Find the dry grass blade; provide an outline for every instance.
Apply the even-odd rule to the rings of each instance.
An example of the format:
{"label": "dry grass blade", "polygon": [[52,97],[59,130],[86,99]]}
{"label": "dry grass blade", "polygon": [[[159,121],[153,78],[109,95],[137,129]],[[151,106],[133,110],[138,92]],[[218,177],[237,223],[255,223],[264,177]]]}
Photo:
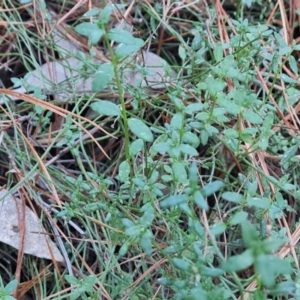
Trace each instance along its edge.
{"label": "dry grass blade", "polygon": [[28,281],[25,281],[19,284],[17,290],[16,299],[22,299],[22,298],[29,290],[35,286],[38,288],[38,282],[42,280],[46,280],[46,281],[53,277],[53,274],[50,273],[52,272],[48,270],[53,266],[50,264],[43,269],[33,278]]}
{"label": "dry grass blade", "polygon": [[165,259],[161,259],[156,262],[143,274],[133,283],[132,284],[129,288],[128,294],[123,297],[122,300],[126,300],[131,295],[129,294],[133,291],[129,289],[133,289],[148,276],[157,268],[161,267],[163,264],[167,262],[167,260]]}
{"label": "dry grass blade", "polygon": [[20,93],[12,92],[14,91],[4,89],[0,89],[0,94],[1,94],[13,97],[18,98],[29,103],[39,106],[61,116],[65,118],[69,115],[73,116],[75,118],[79,119],[84,122],[81,124],[76,121],[72,118],[72,122],[84,131],[85,133],[89,135],[91,139],[92,139],[105,155],[108,159],[109,158],[101,146],[93,137],[82,125],[82,124],[87,123],[94,126],[95,127],[109,136],[113,138],[115,137],[94,122],[86,118],[71,112],[47,102],[41,100],[33,97],[29,95],[25,95]]}

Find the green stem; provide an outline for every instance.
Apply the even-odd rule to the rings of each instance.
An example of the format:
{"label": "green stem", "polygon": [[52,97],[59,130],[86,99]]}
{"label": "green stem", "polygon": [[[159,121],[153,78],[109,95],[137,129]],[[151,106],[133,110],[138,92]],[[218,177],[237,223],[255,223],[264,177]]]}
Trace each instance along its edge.
{"label": "green stem", "polygon": [[124,96],[124,92],[122,86],[120,78],[118,75],[118,70],[117,66],[118,64],[118,60],[111,46],[110,45],[109,41],[107,41],[107,44],[114,70],[115,78],[118,90],[119,98],[120,98],[121,110],[121,115],[123,123],[125,139],[125,154],[127,162],[129,162],[130,161],[129,148],[130,143],[128,121],[126,109]]}

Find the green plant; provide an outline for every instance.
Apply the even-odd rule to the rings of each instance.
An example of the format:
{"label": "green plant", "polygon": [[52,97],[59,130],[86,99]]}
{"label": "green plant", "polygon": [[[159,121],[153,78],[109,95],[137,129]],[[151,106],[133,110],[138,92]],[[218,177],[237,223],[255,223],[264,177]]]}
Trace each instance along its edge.
{"label": "green plant", "polygon": [[15,298],[10,295],[16,290],[18,283],[18,281],[17,280],[13,280],[9,282],[5,287],[1,279],[0,294],[0,299],[7,300],[15,300]]}
{"label": "green plant", "polygon": [[[224,4],[223,8],[190,3],[178,6],[178,1],[152,2],[135,1],[135,6],[111,5],[92,9],[74,21],[68,18],[69,29],[87,38],[88,52],[79,47],[69,52],[44,38],[51,35],[45,28],[54,26],[50,8],[42,0],[40,9],[29,4],[24,7],[29,15],[21,16],[15,4],[4,1],[0,16],[6,34],[0,43],[1,63],[18,61],[28,70],[35,70],[22,79],[12,78],[16,91],[32,93],[32,97],[18,102],[13,99],[1,102],[1,165],[5,171],[1,177],[10,192],[22,191],[21,198],[28,204],[33,202],[37,213],[66,259],[66,267],[62,270],[34,257],[25,257],[22,262],[21,278],[36,279],[28,297],[84,299],[162,299],[260,299],[299,298],[298,248],[293,246],[299,240],[298,203],[299,196],[298,77],[298,45],[285,35],[294,29],[280,31],[272,25],[265,25],[268,12],[275,19],[281,17],[283,6],[262,7],[259,1],[241,1]],[[49,62],[66,76],[57,84],[46,71]],[[14,271],[0,262],[2,282],[10,282]],[[1,289],[7,298],[17,286],[13,281]],[[73,2],[56,1],[56,6],[63,14]],[[7,53],[12,38],[17,51]],[[137,24],[132,31],[126,29],[130,22]],[[294,10],[291,6],[283,20]],[[32,117],[23,123],[23,115]],[[148,62],[159,57],[157,64]],[[37,22],[28,22],[29,16]],[[148,78],[156,78],[155,84]],[[4,95],[10,94],[2,89]]]}
{"label": "green plant", "polygon": [[[82,280],[78,280],[77,278],[67,275],[66,274],[65,278],[68,283],[76,287],[67,296],[68,299],[75,300],[79,298],[80,296],[80,299],[99,299],[100,293],[94,290],[94,286],[97,280],[96,276],[88,276]],[[62,299],[66,297],[62,297],[58,299]]]}

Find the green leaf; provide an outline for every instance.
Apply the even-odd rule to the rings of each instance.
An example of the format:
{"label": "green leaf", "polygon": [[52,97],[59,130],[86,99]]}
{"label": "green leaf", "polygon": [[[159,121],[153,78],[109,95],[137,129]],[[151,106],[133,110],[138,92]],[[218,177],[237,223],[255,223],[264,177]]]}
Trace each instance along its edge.
{"label": "green leaf", "polygon": [[[261,243],[261,247],[259,248],[265,252],[263,253],[273,253],[279,250],[288,240],[287,238],[279,238],[281,239],[263,240]],[[284,231],[284,237],[286,234],[284,229]]]}
{"label": "green leaf", "polygon": [[201,122],[190,122],[189,125],[191,128],[196,129],[202,129],[203,126]]}
{"label": "green leaf", "polygon": [[201,43],[203,40],[203,38],[201,34],[197,33],[194,37],[192,43],[191,48],[195,51],[199,50],[201,47]]}
{"label": "green leaf", "polygon": [[270,201],[268,199],[260,197],[248,197],[246,201],[248,206],[252,207],[251,206],[262,209],[269,209],[271,205]]}
{"label": "green leaf", "polygon": [[108,23],[110,19],[111,14],[117,9],[114,5],[109,4],[105,6],[103,10],[102,8],[100,15],[99,14],[99,19],[98,21],[101,28],[105,28]]}
{"label": "green leaf", "polygon": [[192,214],[192,212],[190,208],[187,203],[182,203],[177,207],[181,208],[179,209],[183,211],[181,212],[183,212],[187,215],[191,216]]}
{"label": "green leaf", "polygon": [[171,133],[171,139],[173,143],[173,145],[177,145],[177,144],[180,140],[180,135],[178,130],[172,130]]}
{"label": "green leaf", "polygon": [[243,270],[248,268],[254,263],[254,259],[251,250],[246,250],[246,251],[239,255],[232,256],[223,263],[222,268],[224,270],[227,272],[235,272]]}
{"label": "green leaf", "polygon": [[173,195],[169,197],[168,197],[160,202],[160,207],[163,208],[173,207],[185,202],[188,200],[188,196],[184,194],[182,195]]}
{"label": "green leaf", "polygon": [[143,231],[143,229],[141,225],[136,225],[126,229],[125,231],[125,235],[129,236],[130,237],[138,237]]}
{"label": "green leaf", "polygon": [[199,182],[198,173],[198,168],[195,162],[191,162],[193,163],[190,166],[189,173],[189,177],[190,185],[191,189],[196,190],[198,187],[198,180]]}
{"label": "green leaf", "polygon": [[289,148],[288,149],[284,154],[284,155],[281,156],[281,165],[283,165],[288,162],[291,158],[295,156],[298,150],[299,146],[300,145],[295,145]]}
{"label": "green leaf", "polygon": [[241,132],[240,135],[241,142],[242,141],[246,143],[250,143],[249,144],[253,142],[253,136],[245,132]]}
{"label": "green leaf", "polygon": [[253,0],[242,0],[242,3],[247,5],[249,9],[250,6],[251,7]]}
{"label": "green leaf", "polygon": [[171,146],[168,152],[168,154],[172,157],[176,159],[178,159],[180,155],[180,151],[178,146],[173,146],[172,148]]}
{"label": "green leaf", "polygon": [[204,147],[206,144],[207,144],[209,136],[207,131],[206,130],[202,130],[200,134],[201,142]]}
{"label": "green leaf", "polygon": [[89,40],[90,44],[94,45],[97,44],[105,32],[105,31],[101,29],[95,24],[87,22],[85,22],[78,25],[74,28],[77,33],[83,36],[85,36],[89,38]]}
{"label": "green leaf", "polygon": [[222,194],[222,198],[230,202],[241,203],[239,202],[244,202],[245,200],[245,198],[240,194],[233,192],[226,192]]}
{"label": "green leaf", "polygon": [[197,148],[199,146],[200,142],[200,141],[197,135],[189,131],[187,132],[185,132],[182,138],[184,143],[186,143],[190,144],[193,148]]}
{"label": "green leaf", "polygon": [[144,188],[146,185],[146,183],[142,180],[139,178],[133,178],[132,181],[137,187]]}
{"label": "green leaf", "polygon": [[85,291],[93,292],[91,291],[93,291],[93,287],[96,283],[97,281],[97,277],[94,275],[88,275],[90,276],[85,277],[83,281],[85,286]]}
{"label": "green leaf", "polygon": [[180,146],[179,144],[179,149],[182,153],[193,156],[197,156],[198,154],[197,150],[191,146],[187,144],[181,144]]}
{"label": "green leaf", "polygon": [[129,154],[132,158],[133,157],[139,153],[139,152],[143,150],[144,146],[144,143],[142,139],[138,139],[134,141],[130,144],[129,150]]}
{"label": "green leaf", "polygon": [[200,121],[206,121],[210,118],[210,114],[207,112],[200,112],[202,113],[198,113],[195,118]]}
{"label": "green leaf", "polygon": [[256,193],[258,185],[257,180],[252,181],[254,182],[248,181],[246,181],[245,186],[245,187],[249,194],[249,196],[254,196]]}
{"label": "green leaf", "polygon": [[178,258],[173,258],[172,261],[176,268],[180,269],[181,270],[186,271],[190,270],[191,266],[188,262],[182,259]]}
{"label": "green leaf", "polygon": [[175,254],[182,250],[183,247],[181,245],[175,244],[176,245],[172,245],[168,247],[163,251],[167,254]]}
{"label": "green leaf", "polygon": [[226,129],[223,131],[225,136],[231,138],[237,138],[239,135],[239,133],[235,130],[231,128],[227,129]]}
{"label": "green leaf", "polygon": [[267,180],[269,180],[271,183],[278,184],[280,183],[276,178],[270,175],[271,176],[266,176]]}
{"label": "green leaf", "polygon": [[153,140],[153,135],[151,131],[147,125],[142,121],[140,119],[134,118],[130,118],[128,121],[128,125],[131,131],[139,138],[147,142],[152,142]]}
{"label": "green leaf", "polygon": [[260,150],[265,151],[266,151],[267,147],[268,149],[269,142],[268,138],[265,138],[261,137],[257,144]]}
{"label": "green leaf", "polygon": [[121,247],[119,251],[119,256],[121,257],[125,256],[128,251],[129,245],[128,243],[124,243]]}
{"label": "green leaf", "polygon": [[265,134],[269,136],[270,132],[269,130],[271,129],[274,123],[274,113],[272,112],[268,112],[264,119],[263,125],[261,129],[262,130],[262,134]]}
{"label": "green leaf", "polygon": [[294,56],[292,55],[290,55],[289,58],[289,64],[294,74],[298,74],[298,68],[296,60]]}
{"label": "green leaf", "polygon": [[135,224],[130,220],[126,218],[123,218],[122,221],[123,225],[127,228],[133,227]]}
{"label": "green leaf", "polygon": [[146,254],[146,255],[151,256],[152,252],[152,234],[150,230],[146,230],[146,231],[142,236],[140,239],[140,243],[143,250]]}
{"label": "green leaf", "polygon": [[203,108],[203,104],[201,103],[191,103],[193,104],[189,104],[185,109],[186,114],[192,115],[194,113],[198,111],[201,111]]}
{"label": "green leaf", "polygon": [[115,29],[115,28],[108,31],[107,37],[111,40],[116,41],[114,42],[121,43],[127,45],[134,45],[137,43],[137,39],[133,37],[131,33],[125,30],[121,29]]}
{"label": "green leaf", "polygon": [[268,287],[270,287],[274,285],[276,279],[280,274],[287,275],[291,274],[293,270],[292,269],[288,261],[283,260],[278,257],[275,255],[260,255],[257,259],[256,263],[255,264],[255,269],[257,274],[260,274],[262,282]]}
{"label": "green leaf", "polygon": [[210,136],[214,134],[218,134],[219,132],[217,128],[208,124],[205,125],[205,129],[209,134]]}
{"label": "green leaf", "polygon": [[200,220],[193,220],[193,227],[196,232],[199,236],[200,237],[204,237],[205,235],[205,231],[203,227],[199,221]]}
{"label": "green leaf", "polygon": [[82,292],[83,292],[82,288],[80,288],[76,287],[78,288],[74,290],[68,295],[70,300],[76,300],[80,297]]}
{"label": "green leaf", "polygon": [[243,112],[243,117],[249,122],[253,124],[261,124],[263,123],[263,119],[256,113],[251,110],[250,110]]}
{"label": "green leaf", "polygon": [[265,292],[266,291],[262,290],[255,289],[255,290],[253,294],[253,299],[256,300],[268,300],[270,299],[266,297]]}
{"label": "green leaf", "polygon": [[105,63],[100,66],[93,80],[92,85],[92,91],[95,93],[99,92],[105,88],[110,82],[111,80],[114,76],[114,69],[112,64],[110,63]]}
{"label": "green leaf", "polygon": [[11,281],[5,286],[4,291],[7,295],[9,295],[13,293],[16,289],[18,285],[18,281],[15,279]]}
{"label": "green leaf", "polygon": [[130,166],[128,162],[127,161],[123,161],[119,166],[118,179],[122,182],[124,182],[128,180],[129,178],[130,170]]}
{"label": "green leaf", "polygon": [[223,58],[223,52],[222,45],[219,41],[218,43],[216,43],[213,53],[214,53],[214,55],[216,62],[220,62]]}
{"label": "green leaf", "polygon": [[186,60],[186,55],[187,57],[186,53],[186,50],[184,46],[183,45],[179,45],[179,47],[178,52],[179,56],[183,62]]}
{"label": "green leaf", "polygon": [[226,109],[224,108],[214,108],[213,111],[213,117],[214,117],[218,120],[224,121],[223,120],[225,117],[225,113],[226,115],[228,111],[227,107]]}
{"label": "green leaf", "polygon": [[273,72],[276,73],[278,72],[279,64],[279,57],[277,53],[275,53],[272,59],[272,63],[271,64]]}
{"label": "green leaf", "polygon": [[163,278],[158,278],[157,281],[158,284],[164,286],[168,286],[172,285],[172,281],[168,278],[164,278],[162,277]]}
{"label": "green leaf", "polygon": [[16,88],[18,88],[23,85],[23,80],[22,80],[18,78],[13,77],[11,78],[10,79],[13,84],[13,87]]}
{"label": "green leaf", "polygon": [[[276,284],[275,288],[272,288],[272,296],[285,296],[285,299],[289,299],[288,295],[294,295],[295,293],[296,288],[296,284],[294,281],[288,280],[289,281],[284,281],[277,284]],[[294,299],[300,300],[299,299],[299,295],[297,295],[297,291],[299,293],[299,289],[298,288]]]}
{"label": "green leaf", "polygon": [[225,223],[221,222],[217,223],[211,226],[210,229],[211,234],[212,234],[216,236],[221,234],[225,231],[227,227]]}
{"label": "green leaf", "polygon": [[193,196],[194,201],[197,206],[202,209],[206,211],[210,208],[209,207],[206,200],[205,199],[200,191],[196,191]]}
{"label": "green leaf", "polygon": [[243,211],[240,211],[235,214],[229,219],[228,223],[233,226],[239,224],[243,222],[247,219],[248,215],[248,213]]}
{"label": "green leaf", "polygon": [[207,85],[208,92],[212,95],[216,95],[218,93],[223,91],[226,86],[226,84],[223,80],[219,79],[215,79],[210,75],[206,78],[205,82]]}
{"label": "green leaf", "polygon": [[246,221],[241,224],[243,241],[244,241],[247,246],[250,247],[256,246],[256,245],[259,241],[259,235],[255,228],[250,222]]}
{"label": "green leaf", "polygon": [[297,84],[298,83],[297,80],[296,80],[285,74],[280,74],[280,78],[286,83],[293,83]]}
{"label": "green leaf", "polygon": [[201,274],[202,276],[217,277],[223,275],[224,271],[224,270],[217,268],[207,267],[203,267],[203,269],[201,269]]}
{"label": "green leaf", "polygon": [[210,196],[211,195],[220,190],[223,186],[224,185],[222,181],[214,181],[207,184],[203,187],[201,191],[204,197]]}
{"label": "green leaf", "polygon": [[69,275],[65,275],[64,277],[67,282],[72,285],[78,285],[79,281],[78,279],[73,276]]}
{"label": "green leaf", "polygon": [[177,113],[172,117],[171,122],[171,124],[170,124],[172,128],[177,129],[181,129],[183,125],[183,114],[181,113]]}
{"label": "green leaf", "polygon": [[176,107],[177,108],[182,111],[183,110],[185,109],[185,106],[183,102],[180,98],[173,96],[175,95],[170,94],[169,97],[171,101]]}
{"label": "green leaf", "polygon": [[98,113],[98,114],[108,116],[120,116],[121,114],[121,112],[118,106],[112,102],[110,101],[102,100],[98,100],[90,105],[91,109]]}
{"label": "green leaf", "polygon": [[269,29],[271,30],[266,30],[261,33],[262,35],[262,36],[266,37],[271,35],[272,33],[273,35],[273,30]]}
{"label": "green leaf", "polygon": [[283,56],[291,52],[292,51],[291,47],[287,46],[279,50],[278,54],[279,56]]}
{"label": "green leaf", "polygon": [[121,58],[122,58],[136,52],[137,51],[141,49],[144,44],[144,41],[141,39],[135,39],[137,43],[128,45],[124,44],[120,44],[117,48],[116,51],[116,55]]}
{"label": "green leaf", "polygon": [[161,154],[163,154],[167,153],[170,149],[171,148],[170,143],[166,142],[160,142],[158,143],[157,143],[152,146],[152,150]]}
{"label": "green leaf", "polygon": [[151,225],[153,221],[155,216],[154,212],[154,208],[150,205],[149,206],[147,209],[144,213],[142,217],[140,218],[139,223],[145,227],[147,227],[151,226]]}
{"label": "green leaf", "polygon": [[283,48],[287,47],[287,45],[282,36],[280,35],[282,34],[280,34],[275,31],[274,30],[273,34],[280,47]]}
{"label": "green leaf", "polygon": [[186,170],[184,166],[181,162],[177,162],[177,161],[172,164],[173,175],[175,179],[181,183],[186,183],[187,181],[187,174]]}
{"label": "green leaf", "polygon": [[99,14],[100,13],[100,9],[98,8],[94,8],[86,12],[83,16],[87,18],[95,16]]}

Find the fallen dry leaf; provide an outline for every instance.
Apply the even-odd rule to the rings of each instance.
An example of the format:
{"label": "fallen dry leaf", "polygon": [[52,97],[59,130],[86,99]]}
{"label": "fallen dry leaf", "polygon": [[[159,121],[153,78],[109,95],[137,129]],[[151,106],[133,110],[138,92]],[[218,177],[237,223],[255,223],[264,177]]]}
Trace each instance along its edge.
{"label": "fallen dry leaf", "polygon": [[80,66],[82,63],[80,60],[73,57],[71,57],[61,61],[51,62],[43,65],[37,69],[27,74],[26,86],[23,86],[13,90],[20,93],[25,93],[29,87],[35,87],[39,88],[44,92],[48,94],[55,94],[58,99],[67,101],[72,93],[77,92],[91,92],[91,89],[93,78],[92,76],[87,79],[80,75]]}
{"label": "fallen dry leaf", "polygon": [[[53,259],[59,262],[64,262],[64,260],[56,245],[51,241],[41,223],[34,212],[25,205],[25,219],[23,213],[23,205],[20,199],[9,195],[2,199],[8,191],[4,189],[0,191],[0,241],[17,249],[21,248],[21,229],[23,225],[25,228],[24,248],[24,253],[32,255],[40,258]],[[19,220],[25,220],[25,224],[19,224]]]}
{"label": "fallen dry leaf", "polygon": [[135,86],[137,85],[141,87],[146,88],[145,87],[153,89],[162,89],[167,87],[173,82],[177,75],[173,70],[170,70],[170,74],[167,74],[166,68],[170,68],[167,63],[167,62],[157,55],[151,52],[147,51],[143,51],[137,55],[136,61],[142,66],[146,69],[147,75],[143,77],[141,73],[135,68],[132,69],[130,68],[125,69],[123,76],[123,80],[127,83]]}

